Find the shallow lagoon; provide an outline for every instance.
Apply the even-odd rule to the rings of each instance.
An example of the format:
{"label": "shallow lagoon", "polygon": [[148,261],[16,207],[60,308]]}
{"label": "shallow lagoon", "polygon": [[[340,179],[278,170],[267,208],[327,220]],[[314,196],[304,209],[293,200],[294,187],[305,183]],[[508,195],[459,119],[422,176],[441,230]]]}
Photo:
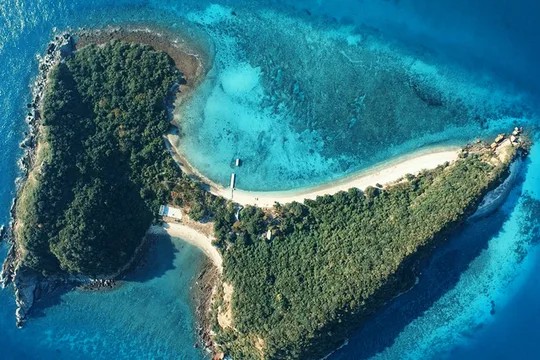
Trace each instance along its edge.
{"label": "shallow lagoon", "polygon": [[[0,222],[6,223],[16,175],[17,144],[24,129],[25,104],[29,98],[28,85],[37,70],[34,55],[43,51],[54,27],[62,28],[127,22],[156,22],[177,31],[185,30],[183,16],[198,24],[196,28],[207,32],[217,50],[215,70],[186,113],[185,124],[187,157],[206,174],[219,182],[227,182],[234,156],[248,160],[239,173],[239,186],[252,189],[289,188],[317,183],[425,145],[461,142],[508,127],[504,119],[531,115],[520,106],[508,110],[507,96],[491,96],[502,91],[534,98],[540,82],[532,40],[540,29],[535,23],[533,3],[523,0],[508,9],[504,2],[492,2],[490,10],[499,12],[495,22],[481,1],[441,2],[402,0],[398,2],[296,1],[297,9],[273,2],[270,6],[288,15],[276,18],[276,13],[259,10],[262,2],[226,1],[219,8],[202,1],[115,1],[40,1],[24,2],[8,0],[0,4],[0,106],[0,169]],[[334,358],[378,357],[388,359],[402,358],[405,353],[412,359],[450,357],[458,359],[507,358],[531,358],[540,351],[533,333],[539,324],[538,251],[519,232],[525,208],[514,197],[502,212],[458,234],[452,243],[440,251],[416,288],[399,298],[355,336]],[[165,242],[161,252],[154,253],[157,268],[114,292],[99,294],[68,293],[60,303],[44,307],[44,317],[37,317],[20,332],[14,325],[12,289],[0,290],[0,347],[10,350],[6,358],[56,358],[60,357],[97,358],[127,357],[196,358],[202,355],[193,349],[193,319],[188,291],[202,257],[197,251],[186,246],[176,252]],[[478,106],[484,109],[503,103],[501,111],[486,124],[475,118],[462,117],[445,121],[423,122],[431,134],[420,138],[406,130],[419,124],[409,119],[395,136],[392,147],[386,147],[388,138],[374,139],[369,155],[360,156],[352,144],[363,135],[349,130],[362,123],[347,116],[321,120],[321,125],[309,123],[303,100],[326,81],[329,85],[338,81],[328,63],[319,71],[321,78],[305,76],[313,63],[288,65],[288,58],[307,53],[353,70],[363,43],[376,45],[384,34],[423,46],[412,49],[400,43],[385,43],[407,55],[423,57],[425,64],[435,64],[445,79],[472,80],[467,87],[457,89],[486,100]],[[540,198],[540,159],[536,147],[523,188]],[[474,84],[488,82],[487,95],[472,91]],[[297,103],[276,102],[282,94],[295,94]],[[377,27],[383,35],[353,27],[363,23]],[[325,130],[344,129],[343,134],[327,139]],[[378,59],[385,65],[401,63],[384,55]],[[243,32],[252,42],[240,43],[234,36]],[[351,111],[363,110],[362,93]],[[230,18],[222,6],[233,8],[238,19]],[[486,68],[503,76],[499,79],[486,75]],[[281,74],[268,72],[275,63],[281,70]],[[322,104],[330,107],[335,98],[321,100]],[[225,123],[235,132],[228,134],[222,130]],[[297,49],[284,46],[299,39]],[[202,109],[213,116],[197,117]],[[293,18],[295,25],[282,29]],[[456,69],[449,59],[463,65]],[[517,84],[518,92],[506,80]],[[418,70],[434,70],[423,66]]]}
{"label": "shallow lagoon", "polygon": [[[336,23],[301,13],[278,12],[266,9],[246,11],[240,8],[213,5],[203,10],[187,14],[187,18],[206,30],[214,43],[215,59],[208,76],[191,100],[180,109],[177,119],[183,134],[180,146],[188,160],[205,175],[216,182],[227,185],[232,171],[237,175],[236,187],[247,190],[283,190],[315,185],[348,174],[398,155],[428,147],[466,143],[478,137],[490,136],[515,124],[526,124],[536,118],[528,103],[528,94],[512,90],[484,71],[480,74],[465,68],[452,65],[426,51],[408,48],[369,29]],[[244,160],[241,169],[234,166],[236,157]]]}

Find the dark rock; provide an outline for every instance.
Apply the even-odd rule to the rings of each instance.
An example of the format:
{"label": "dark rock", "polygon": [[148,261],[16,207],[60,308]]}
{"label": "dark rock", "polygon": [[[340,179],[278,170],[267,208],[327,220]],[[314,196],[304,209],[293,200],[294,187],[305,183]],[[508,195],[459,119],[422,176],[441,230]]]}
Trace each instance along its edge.
{"label": "dark rock", "polygon": [[41,293],[49,293],[51,292],[53,287],[51,286],[49,281],[45,280],[40,283],[40,289]]}
{"label": "dark rock", "polygon": [[410,85],[414,93],[420,100],[426,104],[431,107],[440,107],[444,105],[444,99],[442,94],[427,84],[420,81],[416,79],[412,79]]}
{"label": "dark rock", "polygon": [[53,54],[56,49],[56,44],[54,43],[49,43],[47,50],[48,55],[49,54]]}
{"label": "dark rock", "polygon": [[42,293],[42,289],[40,285],[39,285],[37,286],[36,287],[34,293],[34,301],[39,300],[41,297]]}
{"label": "dark rock", "polygon": [[12,204],[10,208],[10,214],[12,214],[13,216],[15,209],[15,208],[17,201],[15,197],[12,202]]}
{"label": "dark rock", "polygon": [[4,288],[11,283],[15,259],[16,257],[15,247],[12,245],[9,250],[6,258],[2,266],[2,270],[0,274],[0,283],[2,286],[2,288]]}

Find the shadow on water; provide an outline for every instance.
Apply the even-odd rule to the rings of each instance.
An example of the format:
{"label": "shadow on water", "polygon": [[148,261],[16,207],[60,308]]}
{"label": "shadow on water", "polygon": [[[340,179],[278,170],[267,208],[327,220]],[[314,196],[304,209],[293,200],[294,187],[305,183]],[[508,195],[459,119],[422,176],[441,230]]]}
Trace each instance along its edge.
{"label": "shadow on water", "polygon": [[[166,235],[152,235],[149,241],[149,245],[142,255],[135,269],[119,280],[119,285],[115,288],[96,291],[86,291],[89,296],[101,292],[106,292],[115,291],[124,285],[121,283],[129,282],[144,283],[161,277],[167,272],[176,269],[174,262],[176,255],[180,250],[175,245],[170,237]],[[30,314],[30,318],[37,318],[45,316],[45,309],[62,304],[64,295],[71,291],[78,291],[75,286],[61,286],[51,293],[45,295],[35,302]]]}
{"label": "shadow on water", "polygon": [[146,282],[162,276],[167,272],[176,268],[174,261],[179,250],[168,235],[152,235],[149,246],[142,258],[138,267],[133,271],[127,274],[122,280],[136,282]]}
{"label": "shadow on water", "polygon": [[[329,358],[333,360],[360,359],[367,359],[372,357],[391,346],[406,326],[419,317],[458,283],[462,273],[467,270],[471,262],[487,247],[489,240],[498,235],[502,230],[504,224],[518,203],[523,183],[522,178],[509,196],[502,208],[487,218],[466,222],[464,226],[433,253],[431,257],[424,260],[420,267],[423,271],[418,284],[409,291],[393,300],[368,320],[363,327],[351,336],[348,345],[337,351]],[[493,315],[495,311],[495,305],[492,301]],[[530,164],[528,160],[525,167]]]}

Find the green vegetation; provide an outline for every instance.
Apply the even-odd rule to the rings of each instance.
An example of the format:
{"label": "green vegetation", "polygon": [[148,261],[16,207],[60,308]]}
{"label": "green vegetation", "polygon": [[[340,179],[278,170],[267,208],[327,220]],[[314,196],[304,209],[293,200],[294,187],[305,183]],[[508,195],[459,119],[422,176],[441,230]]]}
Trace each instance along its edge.
{"label": "green vegetation", "polygon": [[[46,274],[62,271],[96,276],[115,273],[131,260],[162,202],[187,207],[194,220],[213,218],[217,243],[224,256],[224,280],[234,288],[230,305],[224,288],[215,305],[232,309],[232,327],[216,328],[216,342],[236,359],[318,359],[341,344],[345,337],[381,305],[414,283],[415,263],[472,213],[487,192],[498,184],[507,172],[509,163],[500,163],[488,149],[462,156],[456,163],[444,165],[416,176],[408,175],[399,183],[385,189],[380,183],[363,191],[354,189],[301,204],[277,205],[269,212],[253,207],[243,208],[237,221],[234,205],[203,190],[201,184],[183,175],[165,148],[162,137],[169,127],[167,105],[181,76],[169,56],[146,46],[113,41],[102,47],[90,46],[78,51],[57,67],[51,75],[43,107],[43,119],[36,159],[28,180],[19,195],[16,212],[16,240],[23,258],[23,265]],[[511,145],[507,151],[510,156],[515,150]],[[269,241],[266,236],[268,229],[273,236]]]}
{"label": "green vegetation", "polygon": [[207,211],[206,203],[209,198],[199,185],[183,176],[164,146],[162,137],[168,129],[167,101],[172,97],[175,86],[182,78],[169,55],[146,46],[113,41],[102,47],[90,46],[78,51],[57,67],[50,76],[48,88],[43,106],[43,120],[35,164],[29,178],[21,192],[17,209],[17,240],[24,255],[24,265],[46,273],[63,271],[93,275],[114,273],[128,262],[141,242],[158,209],[159,204],[168,202],[173,194],[175,203],[200,203],[205,207],[198,211],[204,215]]}
{"label": "green vegetation", "polygon": [[[218,334],[216,341],[235,359],[314,359],[322,357],[340,345],[352,330],[358,327],[366,317],[385,302],[414,284],[414,263],[474,211],[485,194],[500,182],[506,173],[509,164],[491,165],[487,162],[492,154],[487,152],[482,155],[473,154],[450,165],[444,165],[383,190],[375,187],[368,188],[365,193],[354,189],[331,196],[320,197],[316,200],[276,207],[272,216],[254,208],[243,208],[238,222],[216,222],[222,246],[227,248],[224,259],[224,281],[231,283],[234,289],[232,300],[233,328],[222,329],[217,326]],[[270,228],[275,236],[269,242],[264,235]]]}

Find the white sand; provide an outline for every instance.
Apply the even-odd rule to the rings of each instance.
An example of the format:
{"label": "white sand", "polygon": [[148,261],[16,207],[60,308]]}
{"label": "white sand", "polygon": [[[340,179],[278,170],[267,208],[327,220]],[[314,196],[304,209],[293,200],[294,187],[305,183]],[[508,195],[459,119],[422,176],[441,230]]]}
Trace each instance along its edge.
{"label": "white sand", "polygon": [[302,202],[307,199],[315,200],[317,196],[332,195],[341,191],[346,191],[351,188],[357,188],[363,190],[368,187],[378,184],[386,185],[394,182],[408,174],[416,174],[426,169],[432,169],[446,162],[454,162],[457,158],[462,148],[456,147],[436,148],[424,153],[416,154],[411,154],[385,162],[362,171],[324,184],[319,186],[285,191],[268,191],[260,192],[237,189],[233,191],[213,182],[189,164],[186,158],[181,155],[177,146],[180,138],[176,135],[167,135],[167,146],[176,161],[184,172],[195,175],[210,186],[210,193],[232,200],[241,205],[252,205],[264,208],[270,208],[277,202],[285,204],[295,201]]}
{"label": "white sand", "polygon": [[[271,207],[277,202],[284,204],[295,201],[302,202],[307,199],[315,200],[318,196],[331,195],[341,191],[346,191],[351,188],[357,188],[363,190],[369,186],[374,186],[379,183],[385,185],[396,181],[408,174],[416,174],[425,169],[431,169],[447,162],[453,162],[458,158],[459,150],[453,149],[451,150],[445,149],[403,160],[398,160],[392,164],[385,163],[381,166],[372,168],[356,174],[330,182],[320,186],[295,190],[285,191],[278,191],[258,192],[239,190],[232,191],[232,200],[242,205],[254,205],[265,208]],[[227,199],[231,199],[231,189],[212,184],[212,192]]]}
{"label": "white sand", "polygon": [[[239,190],[231,190],[213,182],[193,168],[185,158],[180,155],[176,146],[178,139],[177,135],[168,135],[166,144],[172,155],[183,171],[189,174],[194,174],[210,185],[210,191],[214,194],[231,200],[242,205],[253,205],[265,208],[270,208],[277,202],[284,204],[295,201],[302,202],[307,199],[315,199],[319,196],[330,195],[353,188],[363,189],[378,184],[386,185],[396,181],[408,174],[417,174],[423,170],[434,168],[446,162],[452,162],[456,160],[461,150],[455,147],[451,148],[435,149],[428,153],[418,154],[412,154],[383,163],[355,174],[314,187],[285,191],[275,191],[259,192]],[[163,227],[155,226],[150,230],[156,233],[165,233],[171,236],[180,238],[201,249],[211,259],[221,273],[223,261],[222,256],[212,244],[213,238],[186,224],[172,223],[166,223]]]}
{"label": "white sand", "polygon": [[186,225],[177,223],[166,223],[162,226],[152,226],[149,232],[156,234],[167,234],[172,237],[177,237],[197,247],[203,251],[219,270],[221,273],[223,268],[223,260],[221,255],[216,248],[211,244],[214,239]]}

